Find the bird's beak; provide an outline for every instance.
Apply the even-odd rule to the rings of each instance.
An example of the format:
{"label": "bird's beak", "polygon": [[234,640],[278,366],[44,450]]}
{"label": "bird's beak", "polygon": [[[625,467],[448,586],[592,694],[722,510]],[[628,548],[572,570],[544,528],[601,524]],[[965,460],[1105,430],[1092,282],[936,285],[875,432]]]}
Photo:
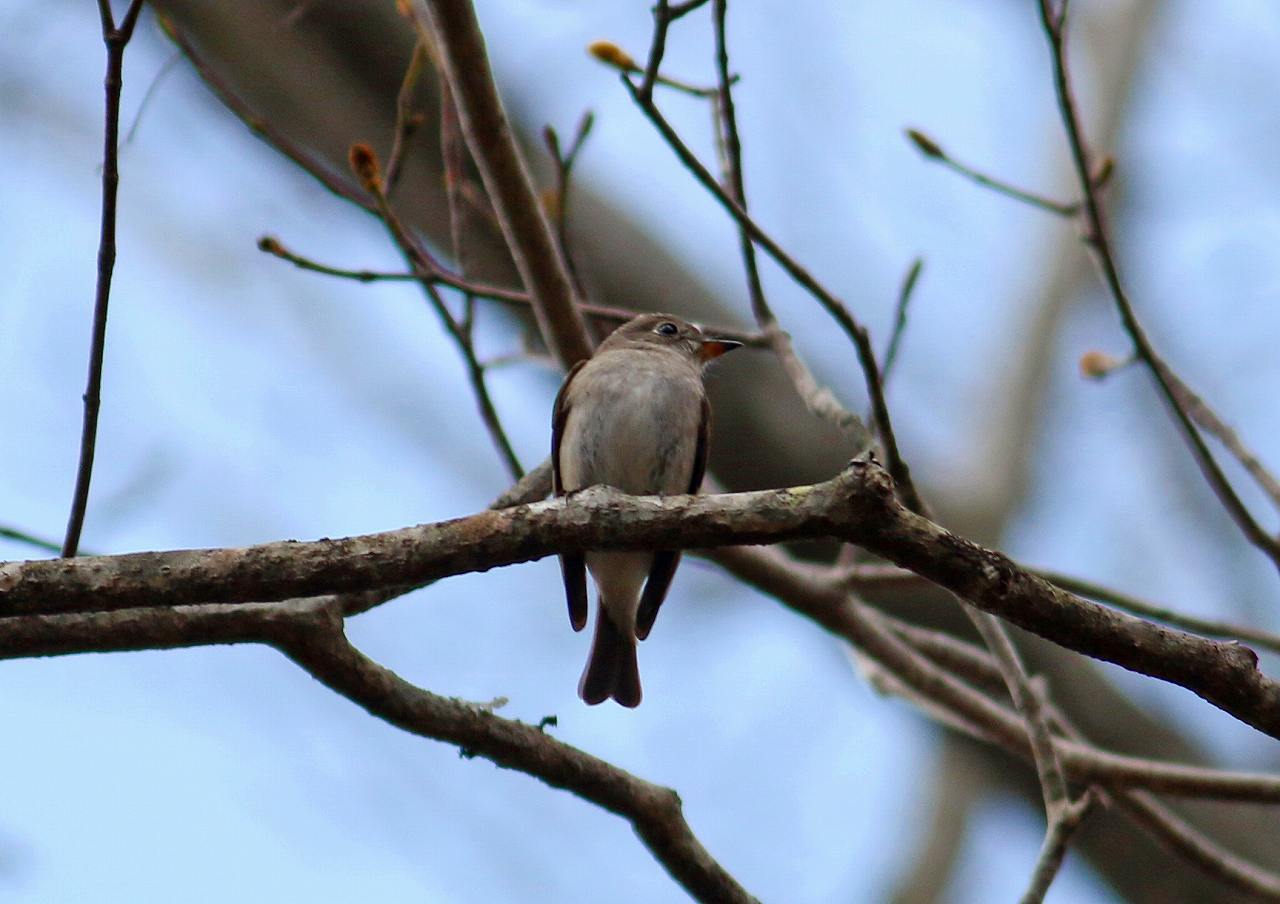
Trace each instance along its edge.
{"label": "bird's beak", "polygon": [[735,349],[742,347],[742,343],[735,340],[720,338],[703,339],[697,355],[701,361],[705,363]]}

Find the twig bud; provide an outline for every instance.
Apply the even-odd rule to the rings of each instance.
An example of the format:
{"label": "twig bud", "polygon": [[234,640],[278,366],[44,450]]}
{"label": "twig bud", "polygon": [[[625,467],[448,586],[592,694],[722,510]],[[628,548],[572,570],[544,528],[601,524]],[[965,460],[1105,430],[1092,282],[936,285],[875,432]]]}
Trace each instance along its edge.
{"label": "twig bud", "polygon": [[349,165],[363,188],[372,194],[379,193],[382,189],[378,160],[374,151],[369,145],[362,143],[356,143],[351,146],[349,153]]}
{"label": "twig bud", "polygon": [[1128,362],[1114,357],[1101,351],[1091,350],[1082,355],[1079,361],[1079,368],[1082,376],[1092,379],[1102,379],[1115,370],[1125,366]]}
{"label": "twig bud", "polygon": [[554,188],[548,187],[542,191],[539,198],[541,206],[549,218],[555,220],[560,217],[560,193]]}
{"label": "twig bud", "polygon": [[930,138],[918,130],[912,129],[907,129],[906,135],[921,153],[932,159],[942,159],[946,156],[940,146]]}
{"label": "twig bud", "polygon": [[557,163],[561,163],[562,159],[558,134],[552,126],[546,125],[543,131],[543,138],[544,144],[550,154]]}
{"label": "twig bud", "polygon": [[1107,154],[1102,160],[1098,166],[1092,180],[1093,184],[1095,188],[1101,188],[1109,182],[1114,172],[1115,166],[1115,159],[1111,156]]}
{"label": "twig bud", "polygon": [[283,256],[285,252],[284,248],[280,242],[273,236],[265,235],[258,239],[257,247],[260,251],[266,253],[279,257]]}
{"label": "twig bud", "polygon": [[597,40],[588,45],[588,52],[599,61],[624,71],[635,71],[639,69],[633,58],[613,42],[605,40]]}

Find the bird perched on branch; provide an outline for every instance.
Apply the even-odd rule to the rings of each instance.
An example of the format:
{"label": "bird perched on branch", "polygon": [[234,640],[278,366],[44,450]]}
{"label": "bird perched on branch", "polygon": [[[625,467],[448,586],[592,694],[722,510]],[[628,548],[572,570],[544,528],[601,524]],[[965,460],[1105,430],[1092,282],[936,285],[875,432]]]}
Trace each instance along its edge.
{"label": "bird perched on branch", "polygon": [[[670,314],[643,314],[619,326],[599,347],[591,359],[578,363],[568,374],[557,396],[553,413],[552,452],[555,494],[561,495],[602,483],[633,495],[697,493],[705,472],[710,411],[703,380],[703,368],[712,360],[742,344],[736,341],[705,336],[698,327]],[[560,556],[571,624],[576,632],[585,626],[588,612],[586,574],[589,569],[598,589],[599,609],[592,649],[578,689],[583,701],[594,706],[611,697],[624,707],[637,707],[642,697],[636,654],[636,641],[647,638],[681,557],[679,550],[574,553]]]}

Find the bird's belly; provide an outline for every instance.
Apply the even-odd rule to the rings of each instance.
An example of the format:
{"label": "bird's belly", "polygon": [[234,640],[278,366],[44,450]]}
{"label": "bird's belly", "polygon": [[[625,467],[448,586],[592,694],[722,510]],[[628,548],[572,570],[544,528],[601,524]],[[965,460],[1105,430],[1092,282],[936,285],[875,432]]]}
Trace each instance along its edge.
{"label": "bird's belly", "polygon": [[688,492],[692,473],[701,408],[701,398],[688,391],[685,384],[657,379],[639,379],[615,385],[609,393],[571,410],[564,429],[560,452],[562,481],[566,491],[603,483],[632,494],[672,494]]}

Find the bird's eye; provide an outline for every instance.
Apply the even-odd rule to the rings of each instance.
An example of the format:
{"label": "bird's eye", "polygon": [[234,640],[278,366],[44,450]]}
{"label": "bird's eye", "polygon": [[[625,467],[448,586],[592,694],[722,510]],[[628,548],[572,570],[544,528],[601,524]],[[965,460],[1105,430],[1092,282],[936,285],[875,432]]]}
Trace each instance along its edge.
{"label": "bird's eye", "polygon": [[670,337],[678,334],[678,327],[673,322],[663,322],[658,325],[654,331],[657,334]]}

